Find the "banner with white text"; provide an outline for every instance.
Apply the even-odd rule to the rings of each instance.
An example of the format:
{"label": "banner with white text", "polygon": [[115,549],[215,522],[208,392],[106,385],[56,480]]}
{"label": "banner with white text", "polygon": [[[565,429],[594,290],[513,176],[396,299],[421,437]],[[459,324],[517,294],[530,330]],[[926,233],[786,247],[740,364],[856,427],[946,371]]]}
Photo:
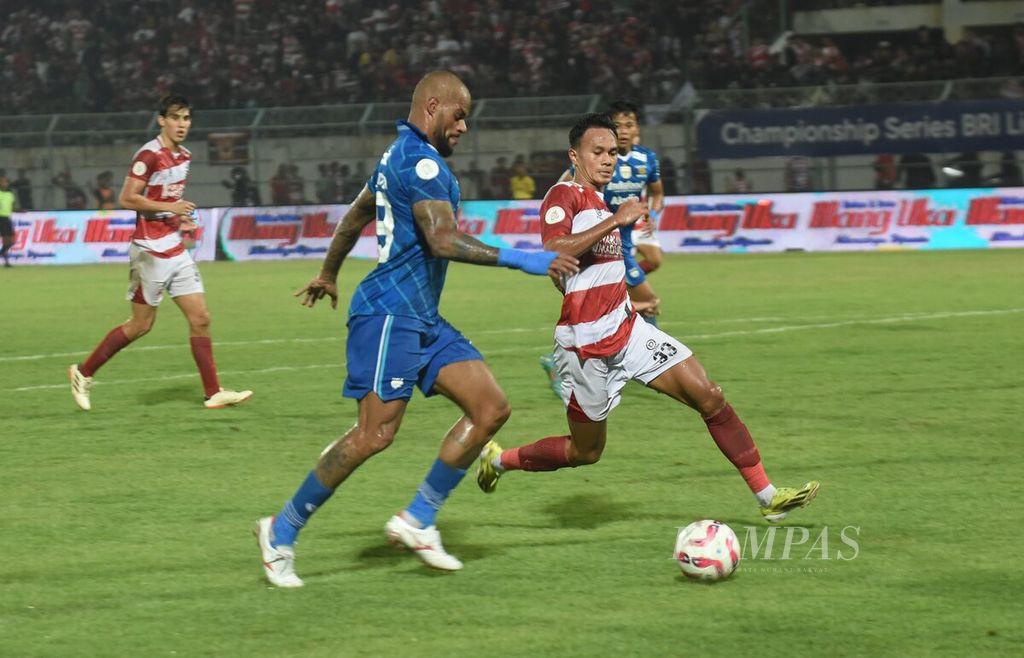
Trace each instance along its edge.
{"label": "banner with white text", "polygon": [[893,153],[954,153],[992,150],[999,151],[1024,149],[1024,105],[1017,99],[866,105],[830,107],[711,111],[701,115],[696,127],[698,154],[703,159],[764,157],[793,155],[816,156]]}

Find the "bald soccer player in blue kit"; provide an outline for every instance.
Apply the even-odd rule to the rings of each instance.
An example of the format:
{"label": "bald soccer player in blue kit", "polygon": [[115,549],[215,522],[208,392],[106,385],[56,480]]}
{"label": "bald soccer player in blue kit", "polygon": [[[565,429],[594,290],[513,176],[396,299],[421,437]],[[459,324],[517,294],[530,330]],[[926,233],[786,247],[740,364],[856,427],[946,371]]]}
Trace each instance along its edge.
{"label": "bald soccer player in blue kit", "polygon": [[509,417],[511,407],[476,348],[437,313],[449,261],[520,269],[532,275],[563,276],[578,272],[578,261],[572,256],[489,247],[458,230],[456,216],[460,195],[458,182],[445,162],[467,128],[471,99],[468,88],[452,72],[429,72],[415,87],[408,120],[398,122],[398,137],[383,154],[372,175],[337,228],[319,275],[297,293],[308,307],[327,295],[336,307],[338,270],[366,225],[375,220],[378,245],[378,264],[356,288],[349,307],[345,396],[358,400],[357,423],[324,450],[316,465],[277,515],[260,518],[255,527],[266,579],[278,587],[301,587],[303,583],[294,570],[294,546],[300,529],[360,464],[392,443],[416,385],[428,397],[439,393],[453,401],[464,413],[442,440],[439,455],[407,507],[390,518],[384,527],[387,540],[409,549],[429,567],[450,571],[461,569],[463,563],[444,549],[435,522],[436,513],[484,447]]}

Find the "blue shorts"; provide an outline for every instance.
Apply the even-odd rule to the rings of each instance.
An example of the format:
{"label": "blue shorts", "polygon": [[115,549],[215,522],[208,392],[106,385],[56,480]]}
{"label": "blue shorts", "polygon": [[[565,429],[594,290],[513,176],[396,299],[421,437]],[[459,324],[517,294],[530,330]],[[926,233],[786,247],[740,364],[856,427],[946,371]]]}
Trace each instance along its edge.
{"label": "blue shorts", "polygon": [[457,330],[442,318],[430,324],[415,318],[390,315],[352,316],[348,323],[349,332],[346,347],[348,373],[343,388],[343,396],[360,400],[372,391],[383,401],[412,398],[414,384],[428,397],[434,394],[433,387],[439,372],[446,365],[457,362],[484,359],[479,351]]}

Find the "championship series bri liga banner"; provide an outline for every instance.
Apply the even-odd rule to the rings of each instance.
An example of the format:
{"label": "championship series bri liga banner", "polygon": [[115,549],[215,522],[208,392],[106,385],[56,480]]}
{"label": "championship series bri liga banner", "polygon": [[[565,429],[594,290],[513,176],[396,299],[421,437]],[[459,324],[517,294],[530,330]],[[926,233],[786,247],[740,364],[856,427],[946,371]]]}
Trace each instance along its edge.
{"label": "championship series bri liga banner", "polygon": [[[670,253],[817,251],[847,251],[1024,247],[1024,188],[721,195],[669,198],[655,225],[663,250]],[[219,258],[243,260],[318,259],[324,256],[336,225],[348,208],[343,205],[200,209],[198,218],[202,228],[193,255],[198,261]],[[58,211],[14,213],[15,245],[10,255],[16,264],[65,264],[127,261],[129,240],[134,226],[133,211]],[[459,227],[490,245],[540,249],[540,201],[472,201],[461,204]],[[351,255],[376,259],[378,239],[374,224],[369,225]]]}

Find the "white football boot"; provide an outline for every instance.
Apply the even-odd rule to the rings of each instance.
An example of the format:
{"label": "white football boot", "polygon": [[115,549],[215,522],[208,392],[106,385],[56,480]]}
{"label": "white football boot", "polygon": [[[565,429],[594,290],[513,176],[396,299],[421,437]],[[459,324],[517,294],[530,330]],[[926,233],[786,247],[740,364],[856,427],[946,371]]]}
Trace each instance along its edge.
{"label": "white football boot", "polygon": [[253,396],[253,392],[249,390],[241,391],[236,391],[222,388],[216,393],[208,398],[204,402],[204,406],[213,409],[219,409],[228,406],[240,404],[248,400]]}
{"label": "white football boot", "polygon": [[461,561],[446,552],[442,544],[439,532],[434,525],[423,528],[417,528],[410,524],[399,514],[392,516],[385,526],[386,535],[389,541],[396,545],[403,545],[410,550],[422,561],[428,566],[439,570],[452,571],[460,570],[463,565]]}
{"label": "white football boot", "polygon": [[73,399],[79,408],[87,411],[91,409],[90,394],[90,388],[92,384],[92,378],[84,376],[79,370],[78,364],[72,364],[68,369],[68,375],[71,382],[71,391]]}
{"label": "white football boot", "polygon": [[285,588],[296,588],[301,587],[305,584],[296,574],[294,568],[294,549],[290,546],[272,546],[272,529],[274,516],[260,518],[254,527],[253,532],[257,539],[261,551],[264,573],[268,581],[275,586]]}

